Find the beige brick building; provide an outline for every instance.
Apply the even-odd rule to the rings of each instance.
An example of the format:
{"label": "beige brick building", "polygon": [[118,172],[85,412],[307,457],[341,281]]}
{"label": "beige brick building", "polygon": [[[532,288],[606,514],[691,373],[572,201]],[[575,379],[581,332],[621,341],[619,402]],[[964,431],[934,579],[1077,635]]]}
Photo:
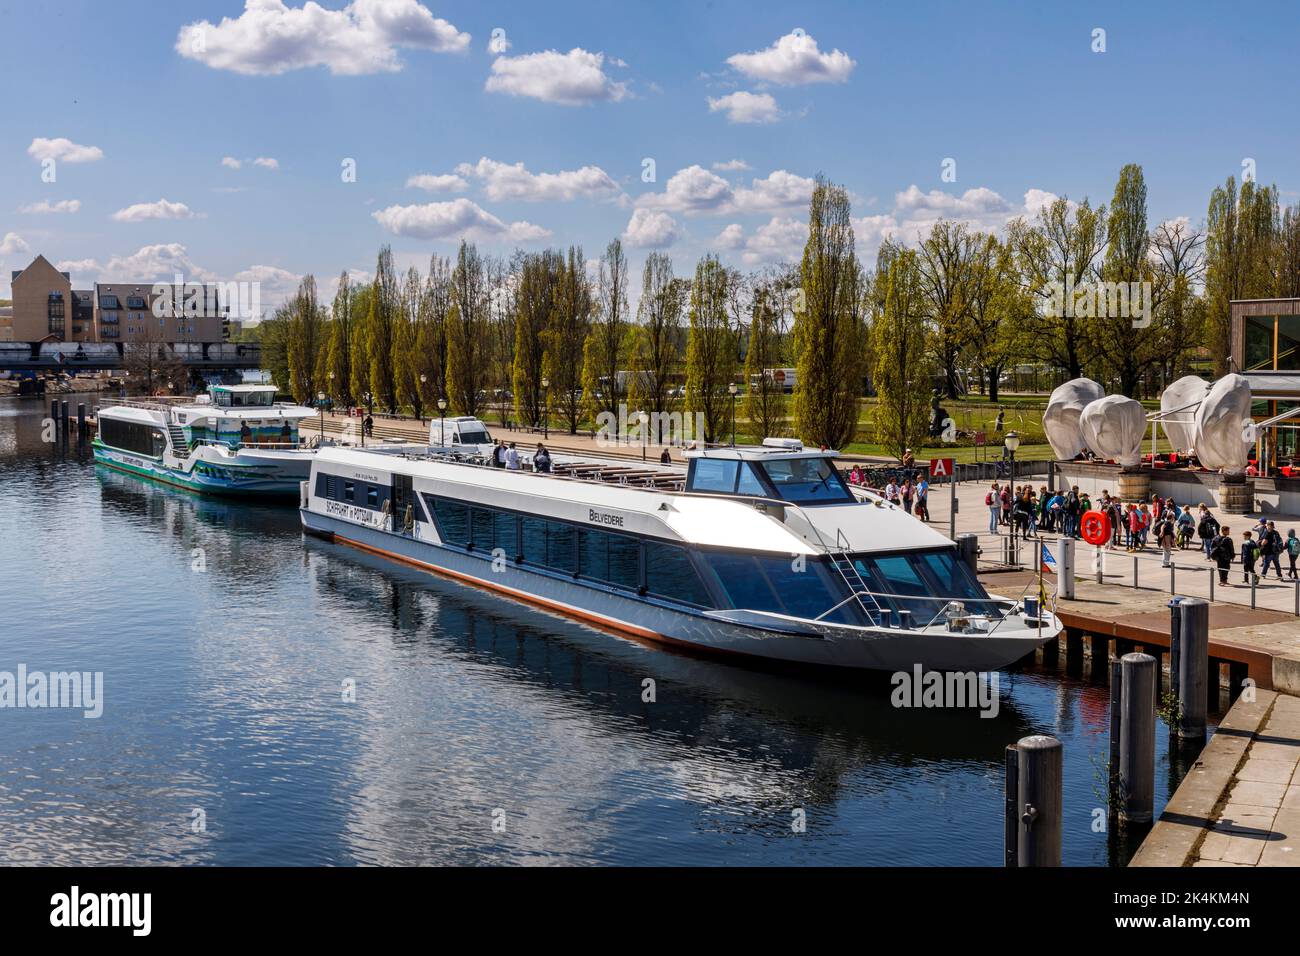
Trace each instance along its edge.
{"label": "beige brick building", "polygon": [[202,287],[204,294],[186,308],[186,293],[170,295],[160,303],[151,282],[100,282],[91,290],[73,290],[70,274],[58,270],[40,254],[27,268],[12,273],[13,305],[9,341],[35,342],[46,341],[128,343],[141,339],[170,343],[218,343],[228,339],[228,309],[219,305],[215,286]]}

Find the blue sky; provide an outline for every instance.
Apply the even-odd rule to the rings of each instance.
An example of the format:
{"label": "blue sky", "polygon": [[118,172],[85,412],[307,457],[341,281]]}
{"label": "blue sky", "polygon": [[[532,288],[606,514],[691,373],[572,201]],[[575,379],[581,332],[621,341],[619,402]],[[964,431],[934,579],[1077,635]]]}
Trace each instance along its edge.
{"label": "blue sky", "polygon": [[[378,247],[389,242],[403,267],[451,253],[463,234],[491,253],[576,243],[593,259],[613,236],[623,235],[635,266],[651,248],[667,250],[682,274],[707,250],[750,269],[799,255],[809,180],[820,172],[852,191],[860,254],[869,261],[883,234],[908,239],[942,215],[994,230],[1053,194],[1106,202],[1124,162],[1145,167],[1153,222],[1183,215],[1200,224],[1211,188],[1253,158],[1260,181],[1276,182],[1289,202],[1300,192],[1294,44],[1300,17],[1296,4],[1092,3],[860,3],[626,2],[482,3],[397,0],[326,0],[313,12],[294,0],[99,1],[0,2],[0,87],[8,93],[0,143],[0,295],[7,296],[9,273],[40,251],[79,280],[199,278],[259,280],[272,303],[310,271],[328,288],[342,268],[371,272]],[[341,163],[356,161],[356,182],[343,182]],[[642,182],[645,159],[654,160],[655,182]],[[955,160],[956,181],[944,180],[944,159]],[[1105,52],[1093,52],[1097,28],[1105,30]],[[55,182],[41,179],[48,158],[54,158]]]}

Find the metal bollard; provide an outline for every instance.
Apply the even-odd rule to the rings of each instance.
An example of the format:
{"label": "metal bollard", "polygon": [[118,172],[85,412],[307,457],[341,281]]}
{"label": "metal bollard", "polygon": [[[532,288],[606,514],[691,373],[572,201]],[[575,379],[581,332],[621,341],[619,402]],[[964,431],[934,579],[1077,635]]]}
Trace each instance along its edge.
{"label": "metal bollard", "polygon": [[1139,571],[1138,562],[1138,558],[1135,554],[1133,557],[1133,588],[1138,589],[1138,577]]}
{"label": "metal bollard", "polygon": [[1005,832],[1009,838],[1014,829],[1016,866],[1021,867],[1057,867],[1061,866],[1063,752],[1059,739],[1044,735],[1023,737],[1013,748],[1008,748],[1007,762],[1015,761],[1014,775],[1008,767],[1008,785],[1014,776],[1016,800],[1012,803],[1009,788],[1006,804]]}
{"label": "metal bollard", "polygon": [[970,533],[963,533],[956,538],[958,553],[962,560],[968,565],[972,572],[978,572],[978,535]]}
{"label": "metal bollard", "polygon": [[1176,692],[1179,702],[1178,735],[1184,739],[1205,738],[1209,667],[1208,648],[1209,629],[1208,625],[1209,603],[1201,599],[1188,598],[1181,601],[1175,613],[1179,616],[1178,631],[1179,655],[1176,668],[1171,660],[1171,673],[1176,671]]}
{"label": "metal bollard", "polygon": [[1144,653],[1131,653],[1121,659],[1122,675],[1118,781],[1123,800],[1120,819],[1135,823],[1148,823],[1152,820],[1154,804],[1156,679],[1156,658]]}

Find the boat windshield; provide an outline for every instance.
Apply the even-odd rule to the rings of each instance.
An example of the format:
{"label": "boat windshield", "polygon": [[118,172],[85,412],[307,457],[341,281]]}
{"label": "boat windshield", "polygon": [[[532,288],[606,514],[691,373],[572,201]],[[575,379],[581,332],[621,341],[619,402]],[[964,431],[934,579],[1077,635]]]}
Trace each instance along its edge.
{"label": "boat windshield", "polygon": [[459,432],[459,440],[461,444],[487,444],[491,442],[489,434],[483,429]]}
{"label": "boat windshield", "polygon": [[880,607],[891,611],[894,622],[899,620],[898,611],[909,610],[913,626],[923,626],[953,601],[965,602],[968,613],[1001,615],[996,605],[988,601],[988,595],[967,564],[959,558],[954,548],[896,553],[853,554],[852,563],[866,588]]}
{"label": "boat windshield", "polygon": [[213,404],[219,407],[269,407],[274,403],[275,395],[275,389],[241,391],[234,391],[221,388],[215,388],[211,391]]}
{"label": "boat windshield", "polygon": [[762,461],[760,465],[781,499],[800,504],[811,504],[853,501],[854,497],[829,459],[822,457],[802,457]]}

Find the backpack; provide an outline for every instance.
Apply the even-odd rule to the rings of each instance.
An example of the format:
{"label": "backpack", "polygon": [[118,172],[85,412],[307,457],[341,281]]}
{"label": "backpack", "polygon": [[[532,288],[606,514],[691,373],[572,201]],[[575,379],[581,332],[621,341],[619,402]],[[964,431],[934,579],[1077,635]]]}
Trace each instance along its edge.
{"label": "backpack", "polygon": [[994,500],[992,491],[989,491],[986,495],[985,504],[990,507],[994,504]]}
{"label": "backpack", "polygon": [[1300,537],[1289,537],[1286,543],[1286,549],[1289,555],[1294,556],[1300,555]]}

